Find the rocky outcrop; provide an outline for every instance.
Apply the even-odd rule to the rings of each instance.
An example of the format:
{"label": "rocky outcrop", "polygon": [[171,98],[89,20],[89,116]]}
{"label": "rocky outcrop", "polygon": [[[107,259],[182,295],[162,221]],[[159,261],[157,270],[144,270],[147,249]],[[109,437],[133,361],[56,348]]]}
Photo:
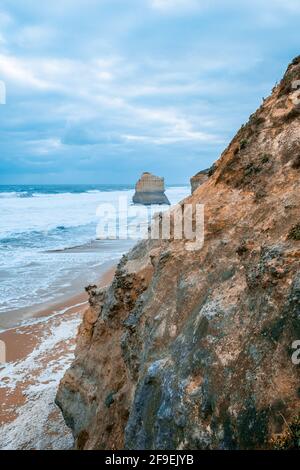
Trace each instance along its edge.
{"label": "rocky outcrop", "polygon": [[160,205],[165,204],[169,205],[170,203],[165,193],[165,188],[164,179],[147,172],[142,174],[142,175],[139,181],[137,182],[135,195],[133,197],[133,202],[137,204],[149,205],[156,204]]}
{"label": "rocky outcrop", "polygon": [[203,170],[199,172],[190,179],[192,193],[194,193],[198,187],[205,183],[209,177],[209,170],[207,169],[208,170]]}
{"label": "rocky outcrop", "polygon": [[282,81],[260,108],[241,129],[217,162],[212,176],[184,202],[205,204],[205,242],[201,251],[186,250],[186,240],[146,240],[137,245],[119,264],[112,284],[106,291],[90,287],[90,305],[79,331],[75,361],[60,384],[57,399],[67,423],[73,430],[76,448],[87,449],[249,449],[298,447],[299,430],[300,390],[299,366],[292,362],[293,342],[300,339],[300,244],[298,235],[300,220],[300,176],[298,163],[300,151],[300,116],[292,80],[300,76],[300,61],[299,57],[289,67]]}

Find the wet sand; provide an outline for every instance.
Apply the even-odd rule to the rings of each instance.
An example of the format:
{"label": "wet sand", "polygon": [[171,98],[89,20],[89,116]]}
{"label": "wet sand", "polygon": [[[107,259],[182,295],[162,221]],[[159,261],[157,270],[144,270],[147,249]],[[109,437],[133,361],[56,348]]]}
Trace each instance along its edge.
{"label": "wet sand", "polygon": [[[76,295],[68,294],[63,294],[58,301],[54,301],[32,306],[33,307],[26,307],[0,314],[0,333],[5,330],[13,328],[34,318],[45,316],[47,316],[55,311],[59,311],[69,305],[76,305],[85,301],[87,301],[87,296],[84,292],[84,288],[87,284],[86,280],[82,278],[73,284],[72,292],[82,292]],[[99,269],[99,279],[107,275],[105,274],[115,267],[118,261],[114,260],[105,262]]]}
{"label": "wet sand", "polygon": [[[86,292],[60,303],[33,314],[29,322],[23,325],[10,328],[0,334],[0,340],[5,342],[6,348],[6,363],[0,366],[0,449],[63,449],[72,447],[72,437],[65,425],[59,411],[54,403],[57,386],[65,371],[72,361],[76,335],[83,313],[88,304]],[[101,276],[98,285],[102,287],[110,285],[116,268],[112,267]]]}

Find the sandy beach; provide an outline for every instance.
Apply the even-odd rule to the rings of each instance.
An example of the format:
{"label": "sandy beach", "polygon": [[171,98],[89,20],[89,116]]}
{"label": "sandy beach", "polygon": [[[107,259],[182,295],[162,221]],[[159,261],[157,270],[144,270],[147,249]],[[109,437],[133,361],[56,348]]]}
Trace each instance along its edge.
{"label": "sandy beach", "polygon": [[[0,334],[4,330],[11,329],[23,323],[28,323],[33,319],[48,317],[49,315],[53,315],[53,311],[59,312],[69,306],[73,306],[81,303],[87,300],[87,296],[84,291],[84,287],[89,283],[83,274],[81,274],[74,283],[73,281],[70,286],[66,289],[62,287],[56,300],[35,304],[30,307],[22,307],[6,312],[0,314]],[[97,266],[97,279],[103,277],[117,262],[117,258],[112,258],[112,261],[103,262],[100,266]],[[78,248],[78,252],[85,253],[86,247],[82,246],[80,252],[80,248]],[[100,253],[101,247],[97,246],[94,249],[96,253]],[[93,253],[92,247],[87,253]]]}
{"label": "sandy beach", "polygon": [[[71,433],[65,425],[59,410],[54,403],[57,386],[66,369],[72,361],[76,335],[83,313],[87,306],[87,296],[85,292],[64,302],[34,313],[24,324],[9,328],[0,333],[0,340],[6,344],[6,363],[0,366],[0,398],[1,402],[0,419],[0,449],[72,449],[73,442]],[[103,287],[109,285],[113,278],[115,267],[110,267],[103,274],[99,280],[98,285]]]}

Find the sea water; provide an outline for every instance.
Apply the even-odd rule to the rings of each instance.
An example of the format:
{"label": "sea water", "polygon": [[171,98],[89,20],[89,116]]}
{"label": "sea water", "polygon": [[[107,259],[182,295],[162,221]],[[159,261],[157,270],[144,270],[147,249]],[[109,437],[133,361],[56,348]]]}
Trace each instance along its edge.
{"label": "sea water", "polygon": [[[62,300],[66,297],[80,293],[84,286],[97,281],[104,266],[115,263],[137,242],[133,240],[105,240],[95,243],[99,218],[96,210],[103,204],[113,204],[117,209],[120,198],[126,197],[130,207],[134,191],[133,187],[124,185],[78,185],[14,186],[0,186],[0,315],[25,308],[32,308]],[[176,204],[191,192],[188,186],[168,187],[166,193],[172,205]],[[167,210],[168,206],[157,206],[157,210]]]}

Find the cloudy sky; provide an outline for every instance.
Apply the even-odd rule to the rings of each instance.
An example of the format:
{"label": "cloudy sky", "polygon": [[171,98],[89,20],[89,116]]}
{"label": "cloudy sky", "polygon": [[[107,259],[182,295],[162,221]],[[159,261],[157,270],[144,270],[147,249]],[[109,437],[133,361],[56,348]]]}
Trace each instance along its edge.
{"label": "cloudy sky", "polygon": [[36,0],[0,0],[0,80],[6,84],[7,104],[0,106],[0,184],[83,183],[133,183],[144,169],[165,176],[168,183],[183,183],[198,170],[208,167],[219,155],[240,126],[257,107],[282,75],[291,59],[300,54],[299,39],[300,1],[295,0],[53,0],[46,2]]}

